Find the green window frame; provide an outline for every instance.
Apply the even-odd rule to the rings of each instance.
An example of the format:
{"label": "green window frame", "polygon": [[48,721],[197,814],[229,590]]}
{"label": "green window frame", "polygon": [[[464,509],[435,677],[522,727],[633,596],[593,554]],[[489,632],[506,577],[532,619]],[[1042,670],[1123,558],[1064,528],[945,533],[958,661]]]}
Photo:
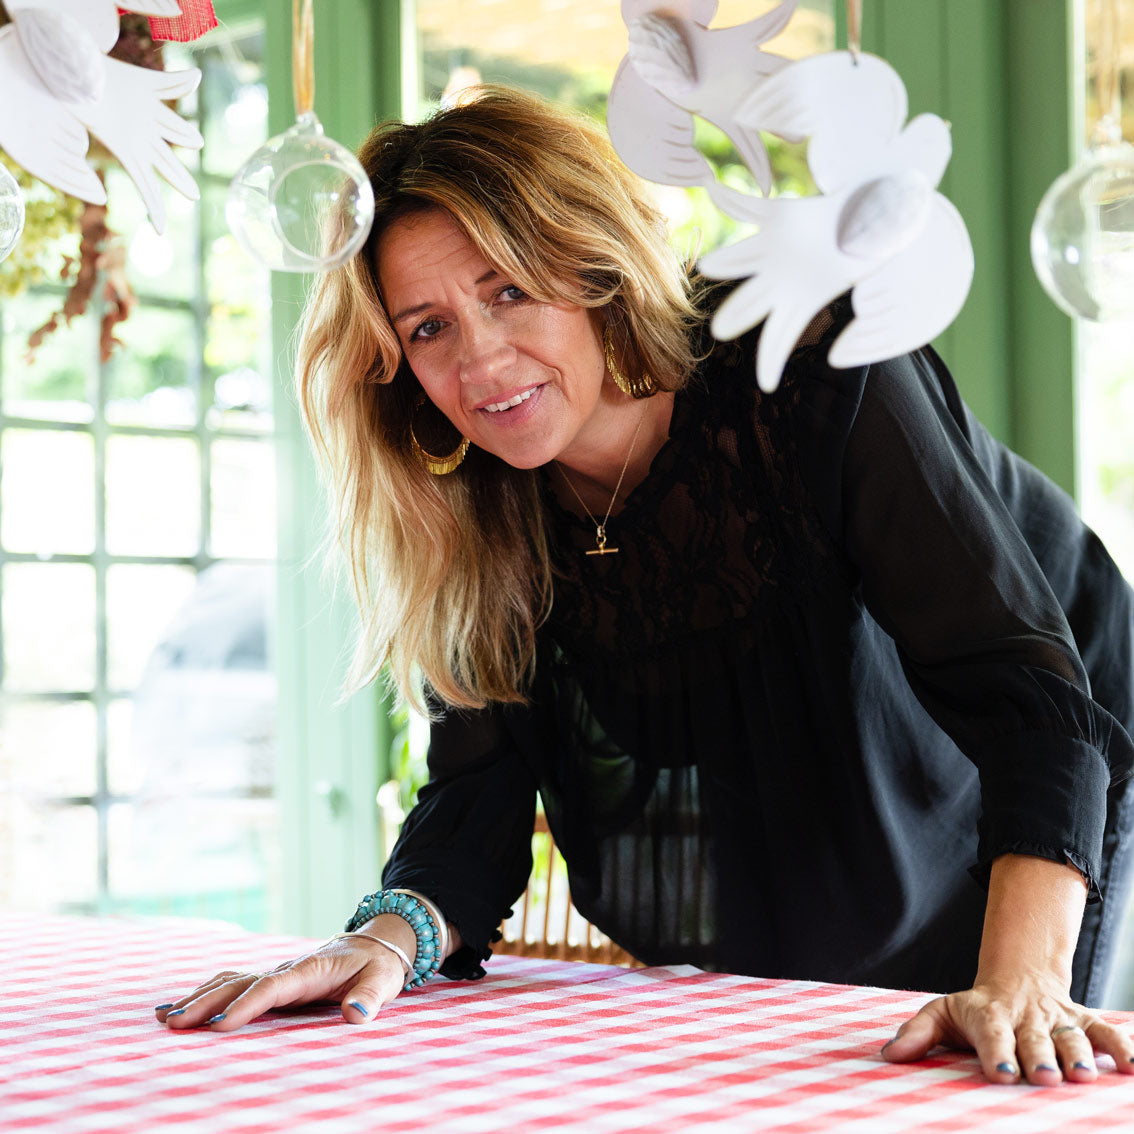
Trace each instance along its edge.
{"label": "green window frame", "polygon": [[[120,887],[111,853],[115,809],[135,803],[135,793],[115,782],[111,753],[116,707],[128,701],[135,690],[116,673],[108,630],[114,573],[123,568],[175,568],[195,576],[218,562],[272,566],[274,558],[218,553],[214,541],[214,466],[219,447],[231,442],[270,447],[274,439],[270,428],[240,426],[214,416],[212,380],[204,359],[210,308],[206,267],[209,243],[219,234],[207,226],[200,207],[192,211],[192,232],[185,244],[193,260],[184,270],[189,282],[187,294],[174,296],[138,284],[138,309],[120,333],[128,340],[136,323],[147,313],[159,312],[182,319],[188,332],[180,346],[186,388],[194,393],[194,419],[182,425],[128,423],[106,412],[116,389],[117,370],[129,362],[127,347],[105,363],[98,359],[98,322],[106,306],[97,288],[85,317],[57,334],[71,336],[83,359],[89,420],[67,420],[52,416],[11,413],[7,401],[0,399],[0,437],[6,441],[22,433],[34,434],[41,445],[66,436],[90,438],[91,460],[92,546],[90,552],[41,554],[0,545],[0,693],[7,711],[42,705],[91,706],[94,726],[93,772],[90,791],[55,792],[48,786],[30,785],[35,807],[50,808],[54,822],[83,824],[94,817],[94,885],[89,895],[64,901],[72,912],[110,912],[126,909],[160,913],[184,912],[197,916],[221,916],[264,928],[268,917],[266,892],[259,888],[217,896],[189,894],[139,895]],[[94,642],[90,681],[70,682],[62,676],[48,688],[10,688],[3,649],[4,590],[10,568],[24,565],[37,570],[72,567],[88,569],[93,592],[92,625],[70,630],[76,636],[90,633]],[[194,447],[199,470],[197,530],[193,549],[177,555],[115,550],[108,538],[115,508],[107,490],[112,447],[126,439],[185,442]],[[228,178],[208,171],[209,136],[203,151],[190,157],[202,195],[225,192]],[[112,171],[112,195],[134,192],[122,171]],[[66,291],[59,285],[44,284],[31,294],[51,296],[59,307]],[[198,120],[206,116],[210,88],[204,83],[196,95]],[[20,354],[21,342],[15,351],[0,349],[0,391],[4,390],[3,360]],[[240,28],[221,2],[221,13]],[[271,345],[264,342],[261,357],[267,355]]]}
{"label": "green window frame", "polygon": [[[292,393],[293,339],[308,278],[276,273],[272,282],[272,325],[276,387],[279,501],[279,700],[278,795],[283,843],[281,849],[285,902],[280,921],[288,932],[319,934],[342,926],[361,896],[378,886],[381,861],[377,790],[388,771],[391,730],[382,690],[368,690],[337,704],[346,655],[357,622],[348,593],[332,594],[312,558],[324,541],[326,504]],[[413,27],[412,6],[399,0],[336,0],[314,6],[315,110],[328,135],[354,150],[376,122],[402,114],[404,81],[412,81],[415,48],[405,30]],[[268,36],[269,135],[275,136],[295,122],[291,83],[291,0],[263,0]]]}

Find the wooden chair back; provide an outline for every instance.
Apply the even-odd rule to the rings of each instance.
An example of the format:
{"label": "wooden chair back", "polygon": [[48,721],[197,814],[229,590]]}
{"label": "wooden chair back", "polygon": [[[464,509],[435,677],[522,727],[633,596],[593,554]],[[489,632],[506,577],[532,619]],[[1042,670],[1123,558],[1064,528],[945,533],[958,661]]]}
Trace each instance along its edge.
{"label": "wooden chair back", "polygon": [[533,869],[529,884],[510,919],[501,925],[502,940],[493,944],[494,953],[639,967],[641,963],[583,918],[571,901],[565,863],[554,842],[543,812],[537,814],[533,835]]}

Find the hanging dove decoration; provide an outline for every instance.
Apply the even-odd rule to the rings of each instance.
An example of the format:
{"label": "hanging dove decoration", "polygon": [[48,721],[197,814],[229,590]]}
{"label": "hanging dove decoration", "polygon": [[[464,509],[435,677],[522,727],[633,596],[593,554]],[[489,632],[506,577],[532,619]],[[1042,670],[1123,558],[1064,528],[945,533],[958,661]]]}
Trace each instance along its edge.
{"label": "hanging dove decoration", "polygon": [[819,194],[811,197],[768,199],[732,196],[720,206],[737,218],[760,225],[758,233],[702,257],[699,267],[711,279],[745,279],[718,308],[711,323],[716,338],[730,340],[765,319],[758,348],[757,372],[760,388],[769,392],[777,386],[788,356],[812,318],[834,298],[851,288],[855,317],[830,349],[829,362],[840,368],[886,359],[923,345],[953,321],[968,294],[974,266],[971,244],[960,214],[936,189],[952,153],[948,127],[937,115],[923,114],[906,124],[907,96],[900,78],[886,62],[872,55],[837,52],[802,59],[756,88],[738,112],[738,120],[781,134],[799,134],[809,138],[808,163]]}
{"label": "hanging dove decoration", "polygon": [[[936,189],[952,154],[949,127],[937,116],[925,113],[907,123],[908,101],[903,81],[883,59],[858,52],[833,52],[792,62],[759,49],[791,18],[796,0],[788,0],[757,19],[732,28],[709,29],[716,0],[622,0],[630,47],[616,75],[608,106],[608,130],[615,149],[629,167],[643,177],[667,185],[704,187],[717,207],[737,219],[758,225],[757,233],[703,256],[698,267],[709,278],[743,280],[714,313],[710,328],[717,339],[730,340],[763,321],[757,352],[757,378],[763,391],[775,390],[792,350],[812,319],[836,297],[851,290],[854,317],[827,355],[832,366],[848,367],[882,360],[922,346],[952,323],[967,297],[974,269],[972,246],[960,214]],[[804,198],[768,196],[772,176],[760,132],[808,141],[808,163],[818,194]],[[694,143],[694,115],[713,121],[730,138],[765,196],[759,197],[722,185]]]}
{"label": "hanging dove decoration", "polygon": [[768,193],[772,179],[768,157],[758,131],[737,118],[738,109],[759,82],[783,69],[790,60],[759,49],[786,26],[795,9],[796,0],[786,0],[768,13],[743,25],[710,30],[707,26],[717,11],[717,0],[622,0],[622,14],[629,32],[629,48],[616,73],[608,101],[607,125],[613,146],[627,166],[646,179],[668,185],[704,185],[716,200],[729,198],[693,142],[694,114],[714,124],[728,136],[763,192]]}
{"label": "hanging dove decoration", "polygon": [[777,133],[799,133],[809,138],[808,163],[819,194],[812,197],[740,200],[735,194],[722,206],[735,217],[760,225],[758,233],[705,255],[698,265],[707,277],[722,279],[748,278],[729,295],[712,317],[712,334],[728,341],[765,319],[758,347],[757,372],[760,388],[768,392],[778,385],[786,360],[809,322],[826,304],[850,288],[855,317],[832,346],[828,358],[833,367],[850,367],[889,358],[921,346],[947,327],[961,309],[971,284],[974,262],[966,227],[954,206],[935,190],[952,153],[948,127],[937,115],[922,114],[905,125],[907,98],[903,83],[887,62],[871,55],[837,52],[800,60],[757,88],[737,116]]}
{"label": "hanging dove decoration", "polygon": [[[191,173],[173,156],[172,144],[197,149],[204,143],[199,132],[164,104],[195,91],[201,76],[195,68],[170,73],[131,65],[107,56],[119,37],[117,5],[111,0],[3,0],[12,23],[0,29],[0,147],[35,177],[92,204],[106,203],[106,190],[86,156],[92,134],[113,154],[137,186],[156,232],[164,232],[166,215],[157,174],[190,200],[200,197]],[[146,15],[174,18],[182,14],[178,0],[133,0],[128,9]]]}

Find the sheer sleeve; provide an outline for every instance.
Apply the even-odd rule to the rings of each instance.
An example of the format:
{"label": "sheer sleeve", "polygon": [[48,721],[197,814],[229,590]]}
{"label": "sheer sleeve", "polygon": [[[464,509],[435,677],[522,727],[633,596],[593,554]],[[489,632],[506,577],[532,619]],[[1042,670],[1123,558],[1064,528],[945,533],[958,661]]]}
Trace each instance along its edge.
{"label": "sheer sleeve", "polygon": [[460,932],[465,946],[450,957],[440,971],[453,978],[476,978],[484,975],[480,962],[488,958],[500,924],[510,913],[510,907],[526,886],[531,868],[531,839],[534,821],[535,785],[502,723],[503,708],[491,708],[475,713],[449,711],[432,725],[428,759],[430,776],[407,820],[382,874],[383,887],[413,889],[432,899]]}
{"label": "sheer sleeve", "polygon": [[813,423],[821,423],[814,464],[827,479],[826,519],[845,547],[867,610],[896,643],[907,679],[920,702],[978,768],[982,800],[976,877],[986,879],[993,858],[1010,851],[1072,861],[1085,875],[1096,898],[1113,749],[1129,764],[1129,739],[1111,715],[1092,700],[1088,678],[1062,606],[967,433],[971,425],[944,366],[926,351],[856,372],[830,372],[804,400]]}

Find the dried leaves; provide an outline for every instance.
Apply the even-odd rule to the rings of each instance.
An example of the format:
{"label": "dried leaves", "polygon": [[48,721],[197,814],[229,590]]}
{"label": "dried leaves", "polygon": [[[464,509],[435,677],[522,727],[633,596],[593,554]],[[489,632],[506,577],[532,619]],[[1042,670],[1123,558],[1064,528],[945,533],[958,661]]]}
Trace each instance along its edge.
{"label": "dried leaves", "polygon": [[136,304],[136,296],[125,274],[125,247],[106,224],[107,206],[86,204],[80,220],[80,247],[78,260],[65,255],[60,276],[70,287],[62,307],[29,336],[26,360],[31,362],[37,349],[49,335],[58,329],[61,320],[68,325],[74,317],[85,314],[101,277],[103,305],[100,326],[100,353],[103,363],[109,359],[115,346],[122,345],[114,334],[115,327],[126,319]]}
{"label": "dried leaves", "polygon": [[[46,255],[62,257],[59,279],[69,287],[61,308],[29,336],[27,358],[31,363],[38,348],[58,327],[87,312],[101,280],[100,352],[104,363],[120,343],[113,331],[129,316],[137,301],[125,271],[126,250],[120,237],[106,225],[107,207],[81,202],[32,178],[8,161],[25,191],[28,213],[23,237],[9,261],[0,266],[0,291],[12,296],[45,277],[42,262]],[[109,55],[124,62],[162,71],[161,44],[153,41],[147,17],[134,14],[120,16],[120,37]],[[60,239],[78,230],[79,250],[77,258],[57,249]],[[90,154],[100,165],[110,157],[92,138]],[[8,22],[0,2],[0,25]]]}

